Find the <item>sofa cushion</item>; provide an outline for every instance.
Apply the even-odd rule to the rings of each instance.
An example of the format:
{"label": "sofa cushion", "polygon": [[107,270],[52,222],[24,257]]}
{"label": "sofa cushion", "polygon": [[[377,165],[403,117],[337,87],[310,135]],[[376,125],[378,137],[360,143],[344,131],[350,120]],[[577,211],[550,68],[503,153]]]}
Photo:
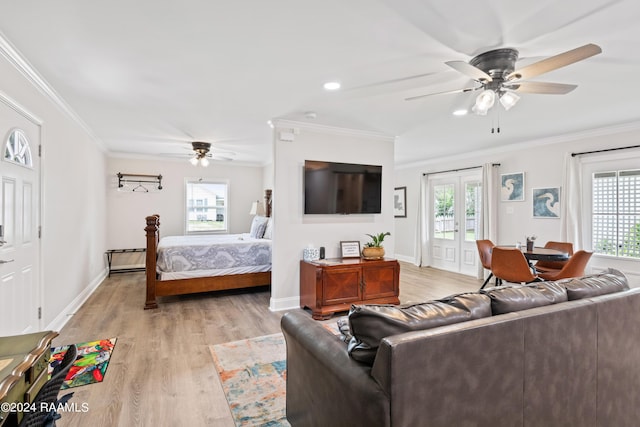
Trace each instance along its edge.
{"label": "sofa cushion", "polygon": [[615,269],[610,268],[602,273],[576,278],[563,280],[556,282],[563,285],[566,289],[569,300],[574,300],[623,291],[629,289],[628,281],[625,275],[621,272]]}
{"label": "sofa cushion", "polygon": [[491,307],[493,315],[501,314],[554,304],[568,300],[567,291],[561,284],[554,282],[537,282],[532,284],[524,285],[502,286],[481,291],[491,299]]}
{"label": "sofa cushion", "polygon": [[348,351],[353,359],[372,365],[380,342],[385,337],[406,332],[427,329],[474,319],[491,316],[490,298],[479,293],[464,293],[433,301],[418,304],[404,305],[353,305],[348,316],[349,322],[349,329],[352,337],[348,345]]}

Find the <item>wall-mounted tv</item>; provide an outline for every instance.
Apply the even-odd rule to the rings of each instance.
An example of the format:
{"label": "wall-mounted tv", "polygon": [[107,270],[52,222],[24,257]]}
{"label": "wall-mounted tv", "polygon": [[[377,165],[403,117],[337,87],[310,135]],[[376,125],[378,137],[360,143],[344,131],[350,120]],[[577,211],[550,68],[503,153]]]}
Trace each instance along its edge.
{"label": "wall-mounted tv", "polygon": [[323,161],[305,160],[304,171],[304,214],[376,214],[381,213],[382,174],[382,166],[359,164],[340,163]]}

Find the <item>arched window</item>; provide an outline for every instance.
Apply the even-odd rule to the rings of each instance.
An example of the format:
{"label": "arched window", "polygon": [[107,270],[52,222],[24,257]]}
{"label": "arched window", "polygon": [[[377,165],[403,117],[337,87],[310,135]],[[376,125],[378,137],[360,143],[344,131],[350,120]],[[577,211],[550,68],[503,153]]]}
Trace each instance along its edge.
{"label": "arched window", "polygon": [[24,132],[19,129],[15,129],[10,134],[6,142],[4,154],[4,159],[19,165],[31,168],[33,167],[32,157],[29,142]]}

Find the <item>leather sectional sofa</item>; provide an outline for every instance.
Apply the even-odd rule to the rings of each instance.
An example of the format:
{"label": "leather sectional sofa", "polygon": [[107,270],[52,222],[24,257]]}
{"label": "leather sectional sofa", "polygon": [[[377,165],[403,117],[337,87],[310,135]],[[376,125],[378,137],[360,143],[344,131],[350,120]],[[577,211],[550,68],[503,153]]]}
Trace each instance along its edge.
{"label": "leather sectional sofa", "polygon": [[615,269],[605,273],[573,279],[522,286],[504,286],[409,306],[353,306],[349,315],[348,330],[341,336],[333,334],[303,311],[285,313],[281,324],[287,345],[287,417],[292,426],[507,426],[596,426],[611,427],[637,426],[640,422],[640,288],[629,289],[626,278]]}

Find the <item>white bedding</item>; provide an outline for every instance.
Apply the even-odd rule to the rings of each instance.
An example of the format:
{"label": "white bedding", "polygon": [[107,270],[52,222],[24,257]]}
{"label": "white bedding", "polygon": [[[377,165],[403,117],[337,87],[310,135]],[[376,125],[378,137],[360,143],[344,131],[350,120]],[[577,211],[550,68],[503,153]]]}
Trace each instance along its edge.
{"label": "white bedding", "polygon": [[174,236],[162,237],[158,245],[157,262],[157,270],[162,280],[250,273],[255,272],[271,271],[271,240],[251,238],[249,234],[231,234],[229,235]]}

